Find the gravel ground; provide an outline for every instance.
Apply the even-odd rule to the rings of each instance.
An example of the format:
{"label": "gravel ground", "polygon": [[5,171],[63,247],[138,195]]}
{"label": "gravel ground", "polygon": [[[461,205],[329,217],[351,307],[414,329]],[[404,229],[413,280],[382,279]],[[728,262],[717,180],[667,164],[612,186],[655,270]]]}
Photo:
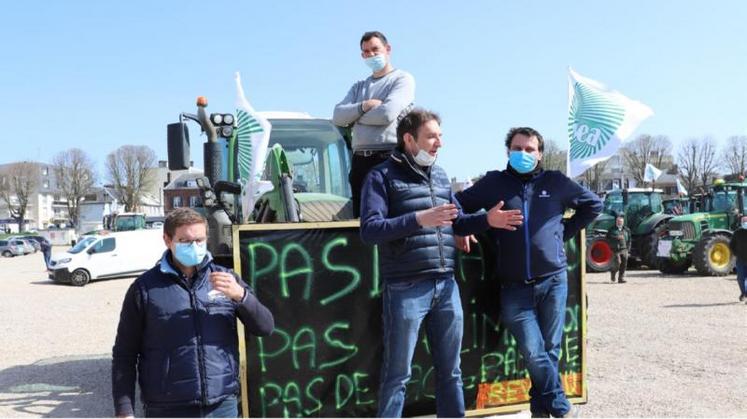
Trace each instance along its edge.
{"label": "gravel ground", "polygon": [[[580,411],[583,417],[747,417],[747,305],[737,302],[738,289],[733,275],[723,278],[698,277],[692,271],[686,276],[662,276],[653,271],[631,271],[626,284],[611,284],[607,274],[588,274],[587,278],[589,299],[587,377],[589,401]],[[41,253],[13,258],[0,258],[0,354],[0,416],[105,417],[113,414],[110,392],[110,356],[123,295],[133,278],[94,282],[82,288],[54,284],[46,278]]]}

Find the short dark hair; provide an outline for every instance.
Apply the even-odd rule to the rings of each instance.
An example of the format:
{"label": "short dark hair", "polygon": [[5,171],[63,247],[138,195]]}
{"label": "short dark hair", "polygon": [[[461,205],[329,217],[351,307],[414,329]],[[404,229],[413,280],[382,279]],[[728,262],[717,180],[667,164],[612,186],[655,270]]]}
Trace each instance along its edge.
{"label": "short dark hair", "polygon": [[385,47],[389,44],[388,43],[387,39],[384,34],[378,31],[368,31],[363,34],[360,41],[359,45],[362,49],[362,45],[365,41],[366,42],[375,37],[381,40]]}
{"label": "short dark hair", "polygon": [[515,135],[520,134],[530,137],[535,136],[538,140],[538,146],[539,152],[544,152],[544,141],[542,136],[539,132],[532,128],[528,127],[515,127],[510,129],[507,135],[505,140],[505,144],[506,148],[510,150],[511,144],[513,139]]}
{"label": "short dark hair", "polygon": [[169,238],[173,238],[176,230],[183,225],[189,225],[203,223],[207,229],[208,226],[206,218],[202,215],[191,208],[181,207],[174,210],[167,215],[164,222],[164,232]]}
{"label": "short dark hair", "polygon": [[398,123],[396,132],[397,138],[397,144],[396,148],[400,151],[404,151],[404,135],[408,133],[415,137],[417,136],[417,132],[420,127],[433,119],[441,125],[441,119],[437,113],[420,108],[415,108],[406,114]]}

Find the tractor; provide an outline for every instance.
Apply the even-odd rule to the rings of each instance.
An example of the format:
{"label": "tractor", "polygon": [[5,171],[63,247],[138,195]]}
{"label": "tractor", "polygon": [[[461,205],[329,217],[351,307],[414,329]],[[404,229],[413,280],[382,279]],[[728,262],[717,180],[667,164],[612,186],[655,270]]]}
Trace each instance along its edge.
{"label": "tractor", "polygon": [[732,182],[728,183],[718,179],[711,188],[702,206],[705,211],[675,217],[670,220],[668,226],[662,233],[658,246],[659,269],[664,274],[680,274],[686,272],[693,265],[701,276],[720,276],[730,274],[734,268],[735,260],[729,248],[729,242],[733,232],[739,225],[739,220],[747,205],[747,182]]}
{"label": "tractor", "polygon": [[587,228],[587,269],[593,272],[601,272],[608,271],[612,263],[612,250],[605,236],[608,230],[614,226],[616,214],[624,213],[626,225],[631,231],[631,244],[630,261],[650,267],[655,268],[658,262],[656,253],[658,238],[666,223],[672,216],[663,212],[662,197],[662,191],[658,189],[629,188],[631,189],[618,189],[607,192],[604,199],[604,211]]}

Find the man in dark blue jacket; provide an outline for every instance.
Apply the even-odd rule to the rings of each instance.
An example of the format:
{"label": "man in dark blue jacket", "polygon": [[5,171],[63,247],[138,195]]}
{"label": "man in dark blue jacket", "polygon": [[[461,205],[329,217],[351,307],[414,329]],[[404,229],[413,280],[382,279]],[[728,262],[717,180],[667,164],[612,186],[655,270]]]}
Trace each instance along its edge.
{"label": "man in dark blue jacket", "polygon": [[397,126],[397,147],[390,158],[376,167],[368,174],[362,190],[361,221],[361,236],[364,242],[379,245],[380,267],[384,284],[383,299],[383,352],[378,413],[380,417],[401,417],[405,396],[405,386],[411,375],[410,363],[413,356],[420,326],[425,318],[428,339],[436,373],[436,408],[438,417],[459,417],[465,415],[460,365],[460,355],[463,330],[463,315],[458,287],[454,278],[455,255],[456,251],[453,232],[464,235],[486,230],[490,227],[513,229],[522,222],[520,211],[501,211],[502,202],[484,213],[463,217],[451,193],[450,182],[444,170],[434,164],[442,143],[439,116],[431,112],[415,108],[404,117]]}
{"label": "man in dark blue jacket", "polygon": [[[566,257],[563,242],[573,237],[603,210],[602,203],[597,196],[558,171],[544,171],[541,164],[544,143],[541,134],[530,127],[510,129],[505,142],[509,155],[509,165],[505,171],[490,171],[470,188],[455,195],[466,213],[476,212],[502,201],[507,209],[520,209],[524,217],[524,225],[516,231],[494,230],[490,233],[496,243],[497,272],[502,284],[500,300],[502,321],[516,338],[531,378],[530,403],[533,416],[572,416],[578,413],[567,400],[559,378],[558,363],[565,316],[567,293]],[[566,220],[562,219],[567,208],[575,209],[574,215]]]}
{"label": "man in dark blue jacket", "polygon": [[249,286],[229,270],[215,264],[206,248],[207,224],[203,216],[188,208],[178,208],[165,217],[164,240],[168,249],[156,266],[135,280],[125,295],[113,352],[112,373],[112,388],[115,412],[118,417],[132,416],[136,374],[139,380],[147,417],[238,417],[239,361],[236,316],[240,319],[249,332],[261,336],[270,335],[274,326],[272,314],[257,300]]}

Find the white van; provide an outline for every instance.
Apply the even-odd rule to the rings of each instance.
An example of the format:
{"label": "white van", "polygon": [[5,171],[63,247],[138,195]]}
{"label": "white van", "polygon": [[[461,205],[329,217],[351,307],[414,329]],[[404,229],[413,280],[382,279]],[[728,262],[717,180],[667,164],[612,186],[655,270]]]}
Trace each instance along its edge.
{"label": "white van", "polygon": [[166,249],[163,239],[163,231],[153,229],[80,236],[78,243],[74,247],[63,253],[57,253],[52,256],[49,269],[49,278],[57,282],[63,282],[78,286],[83,286],[93,279],[98,279],[131,276],[147,271],[155,265]]}

